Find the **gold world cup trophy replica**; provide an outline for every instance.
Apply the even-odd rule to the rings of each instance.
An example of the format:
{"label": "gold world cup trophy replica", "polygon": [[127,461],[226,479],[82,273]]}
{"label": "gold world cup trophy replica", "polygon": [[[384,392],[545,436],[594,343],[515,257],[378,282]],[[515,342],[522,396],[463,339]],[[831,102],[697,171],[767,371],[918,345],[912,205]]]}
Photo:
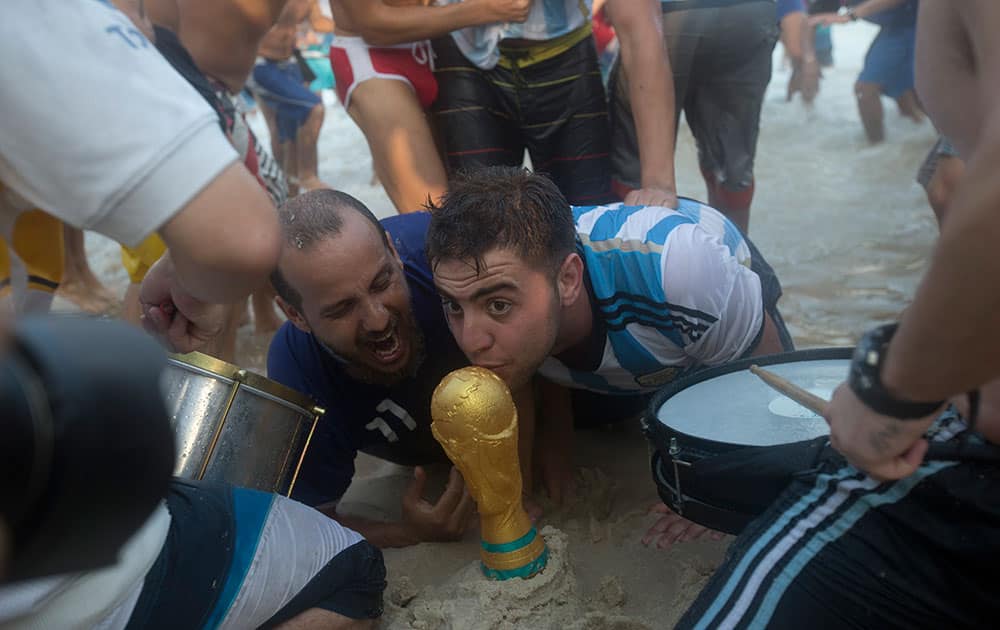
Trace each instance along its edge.
{"label": "gold world cup trophy replica", "polygon": [[461,473],[477,506],[481,521],[481,555],[483,573],[488,577],[503,580],[515,577],[528,578],[543,570],[549,557],[544,539],[537,533],[523,507],[522,500],[522,477],[519,463],[517,412],[508,387],[498,376],[485,368],[467,367],[452,372],[444,377],[433,393],[431,404],[432,433]]}

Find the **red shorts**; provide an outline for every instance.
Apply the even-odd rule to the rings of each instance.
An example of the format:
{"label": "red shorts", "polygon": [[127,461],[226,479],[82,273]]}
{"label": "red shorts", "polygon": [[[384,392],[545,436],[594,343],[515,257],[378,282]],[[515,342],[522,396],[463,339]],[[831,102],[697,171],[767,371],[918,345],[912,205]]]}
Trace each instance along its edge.
{"label": "red shorts", "polygon": [[336,92],[345,109],[349,108],[352,92],[359,84],[371,79],[386,79],[403,81],[413,89],[421,106],[427,110],[437,97],[438,87],[433,72],[433,55],[429,41],[385,47],[370,46],[360,37],[336,36],[330,48],[330,58],[332,70],[336,80]]}

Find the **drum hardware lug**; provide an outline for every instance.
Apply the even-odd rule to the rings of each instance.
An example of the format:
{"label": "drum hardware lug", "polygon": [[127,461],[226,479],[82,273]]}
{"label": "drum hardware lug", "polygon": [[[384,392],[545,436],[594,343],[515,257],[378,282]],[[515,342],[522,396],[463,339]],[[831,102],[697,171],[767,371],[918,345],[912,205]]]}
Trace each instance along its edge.
{"label": "drum hardware lug", "polygon": [[672,464],[675,484],[676,488],[671,488],[675,494],[676,506],[676,513],[683,517],[684,496],[682,492],[680,476],[679,475],[679,466],[684,466],[689,467],[693,464],[677,458],[681,450],[676,439],[672,437],[670,440],[670,445],[668,449]]}

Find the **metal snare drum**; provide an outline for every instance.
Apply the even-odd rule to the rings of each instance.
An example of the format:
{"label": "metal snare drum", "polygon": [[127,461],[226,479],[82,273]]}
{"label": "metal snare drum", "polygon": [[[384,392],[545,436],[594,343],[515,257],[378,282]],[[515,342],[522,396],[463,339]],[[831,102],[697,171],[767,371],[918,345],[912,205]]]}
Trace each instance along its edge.
{"label": "metal snare drum", "polygon": [[824,419],[783,396],[747,370],[755,363],[828,400],[835,388],[846,379],[853,348],[824,348],[755,357],[700,371],[668,385],[653,397],[642,427],[653,448],[651,459],[652,472],[661,499],[676,512],[693,521],[719,531],[737,533],[768,506],[798,473],[810,471],[828,449],[829,429]]}
{"label": "metal snare drum", "polygon": [[286,495],[291,494],[317,422],[324,411],[306,396],[265,377],[203,354],[195,353],[170,356],[164,375],[167,409],[177,442],[177,459],[173,475],[190,479],[219,481],[238,486]]}

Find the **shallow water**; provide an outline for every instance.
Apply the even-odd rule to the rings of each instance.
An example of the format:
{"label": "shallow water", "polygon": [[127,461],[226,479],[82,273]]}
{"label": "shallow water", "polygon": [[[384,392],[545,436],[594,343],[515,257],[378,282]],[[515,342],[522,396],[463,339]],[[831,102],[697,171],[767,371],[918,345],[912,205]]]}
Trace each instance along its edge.
{"label": "shallow water", "polygon": [[[798,101],[784,102],[789,71],[782,67],[782,47],[775,48],[774,75],[764,102],[756,167],[757,185],[751,220],[751,236],[777,271],[786,292],[779,305],[799,347],[851,345],[868,326],[896,317],[910,299],[930,253],[938,229],[921,188],[914,182],[915,172],[936,136],[931,124],[917,125],[899,115],[892,101],[885,99],[887,142],[872,147],[865,140],[851,89],[876,28],[860,23],[833,28],[836,67],[827,69],[816,104],[808,110]],[[327,183],[357,196],[382,217],[395,212],[380,185],[371,186],[371,158],[364,138],[330,92],[325,93],[327,113],[320,140],[320,175]],[[677,174],[680,195],[705,198],[691,134],[683,122],[678,135]],[[95,271],[122,293],[126,280],[118,259],[117,248],[101,237],[90,234],[88,243]],[[262,362],[264,345],[244,335],[244,365],[255,367]],[[268,132],[258,116],[250,122],[265,142]]]}

